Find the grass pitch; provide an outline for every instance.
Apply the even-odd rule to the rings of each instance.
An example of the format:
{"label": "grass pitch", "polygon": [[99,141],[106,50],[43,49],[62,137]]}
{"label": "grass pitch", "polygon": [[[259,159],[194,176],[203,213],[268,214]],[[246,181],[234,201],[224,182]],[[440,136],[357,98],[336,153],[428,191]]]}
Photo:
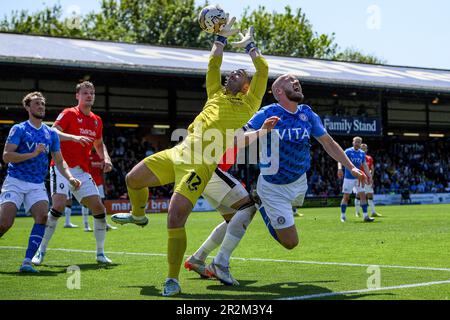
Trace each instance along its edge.
{"label": "grass pitch", "polygon": [[[300,245],[292,251],[286,250],[271,238],[258,212],[231,261],[231,272],[240,282],[240,286],[230,287],[221,285],[218,281],[201,279],[193,272],[188,272],[182,268],[180,278],[183,294],[170,299],[399,299],[450,299],[450,205],[415,205],[405,206],[377,207],[384,216],[373,223],[362,223],[360,218],[355,218],[352,206],[347,211],[347,224],[340,223],[339,208],[300,209],[304,216],[295,219],[300,236]],[[44,265],[39,267],[40,274],[22,275],[17,272],[24,255],[33,220],[29,218],[17,218],[12,229],[0,239],[0,299],[163,299],[160,292],[167,273],[166,255],[167,235],[165,214],[149,215],[150,223],[144,229],[131,224],[107,233],[106,251],[115,264],[106,268],[95,263],[95,241],[92,233],[83,232],[80,215],[73,217],[72,222],[81,226],[76,229],[64,229],[62,218],[50,243]],[[187,256],[195,251],[221,219],[219,214],[213,212],[191,213],[186,227],[188,238]],[[78,266],[80,270],[79,289],[68,289],[75,284],[74,273],[67,272],[69,266]]]}

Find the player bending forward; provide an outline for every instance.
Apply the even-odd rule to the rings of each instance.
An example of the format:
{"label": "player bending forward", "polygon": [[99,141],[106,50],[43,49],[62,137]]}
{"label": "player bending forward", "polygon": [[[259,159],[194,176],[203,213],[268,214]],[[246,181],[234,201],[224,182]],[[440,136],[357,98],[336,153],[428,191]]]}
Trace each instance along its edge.
{"label": "player bending forward", "polygon": [[[365,174],[352,164],[342,149],[325,130],[318,115],[314,113],[310,107],[301,103],[303,99],[302,89],[297,77],[287,74],[277,78],[271,87],[275,98],[279,102],[264,107],[253,116],[246,126],[249,131],[244,134],[251,139],[260,135],[266,121],[275,121],[275,127],[267,136],[270,142],[272,134],[277,136],[279,149],[271,154],[271,158],[261,157],[260,167],[261,172],[258,178],[257,192],[260,202],[257,206],[271,235],[283,246],[288,249],[292,249],[297,246],[299,241],[291,206],[302,206],[307,189],[306,171],[310,168],[310,135],[314,136],[322,145],[328,154],[336,160],[342,162],[356,178],[362,181],[366,179]],[[206,274],[212,274],[225,284],[238,284],[229,271],[229,258],[232,252],[239,242],[235,242],[233,248],[226,250],[226,260],[222,259],[224,244],[211,264],[206,267]],[[265,171],[266,165],[272,162],[280,164],[275,174]],[[269,154],[270,144],[268,142],[266,154]],[[236,217],[232,217],[229,227]],[[197,272],[201,274],[202,269],[198,268]],[[215,229],[210,237],[214,236]]]}
{"label": "player bending forward", "polygon": [[44,235],[48,209],[48,197],[44,181],[48,171],[48,154],[50,153],[56,166],[72,188],[76,189],[80,187],[81,182],[73,177],[61,154],[60,143],[57,133],[42,122],[45,116],[45,97],[39,92],[31,92],[23,98],[23,106],[27,110],[29,117],[28,121],[23,122],[12,127],[6,141],[3,154],[4,163],[8,163],[7,176],[3,183],[0,198],[0,238],[12,227],[17,212],[24,203],[25,212],[31,212],[35,222],[31,231],[25,257],[19,271],[29,273],[39,272],[32,266],[31,261],[39,246]]}
{"label": "player bending forward", "polygon": [[[94,218],[94,234],[96,241],[96,260],[100,263],[113,263],[104,253],[104,245],[106,234],[106,210],[100,198],[98,189],[89,172],[89,155],[93,145],[101,158],[105,163],[105,172],[110,171],[112,166],[106,147],[103,142],[102,130],[103,126],[101,118],[91,111],[95,100],[95,88],[91,82],[86,81],[76,85],[76,98],[78,102],[77,106],[64,109],[57,118],[53,126],[61,139],[61,151],[67,162],[73,175],[82,182],[81,188],[72,192],[80,204],[90,209]],[[48,215],[44,237],[38,251],[32,260],[33,264],[39,265],[43,262],[49,242],[56,228],[58,219],[62,216],[69,190],[68,182],[59,169],[52,166],[50,170],[50,182],[52,193],[52,207]]]}

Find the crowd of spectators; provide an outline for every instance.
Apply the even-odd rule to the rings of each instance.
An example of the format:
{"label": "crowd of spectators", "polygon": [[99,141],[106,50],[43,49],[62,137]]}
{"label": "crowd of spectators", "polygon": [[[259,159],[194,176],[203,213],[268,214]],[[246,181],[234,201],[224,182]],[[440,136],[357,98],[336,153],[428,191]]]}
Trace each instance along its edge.
{"label": "crowd of spectators", "polygon": [[[433,141],[410,143],[389,141],[389,143],[369,143],[369,154],[374,158],[375,168],[374,185],[375,193],[379,194],[400,193],[407,189],[410,193],[423,193],[450,192],[450,153],[448,147],[450,141],[443,139],[437,139]],[[105,176],[105,190],[109,199],[127,198],[125,179],[126,174],[134,165],[147,156],[171,146],[152,141],[145,130],[117,128],[108,128],[104,133],[104,139],[110,153],[114,167],[112,171]],[[311,148],[311,168],[308,173],[308,196],[337,196],[341,194],[342,180],[337,178],[337,164],[324,150],[318,143],[314,142]],[[247,188],[255,185],[258,172],[257,165],[236,165],[231,169],[231,173],[244,183],[248,184]],[[154,198],[169,198],[173,189],[173,185],[150,189],[150,196]],[[10,126],[0,126],[0,146],[2,150]],[[2,163],[0,178],[2,182],[6,174],[6,166]],[[342,141],[340,145],[347,146]]]}

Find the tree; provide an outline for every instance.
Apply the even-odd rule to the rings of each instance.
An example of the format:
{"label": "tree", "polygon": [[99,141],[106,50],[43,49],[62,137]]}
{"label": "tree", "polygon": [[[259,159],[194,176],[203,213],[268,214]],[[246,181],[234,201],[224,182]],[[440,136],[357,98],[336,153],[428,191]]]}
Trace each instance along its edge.
{"label": "tree", "polygon": [[351,48],[348,48],[344,50],[344,51],[337,54],[333,57],[333,60],[344,61],[348,61],[364,63],[371,64],[384,64],[387,62],[384,60],[382,60],[372,55],[367,55],[360,52],[355,49]]}
{"label": "tree", "polygon": [[[74,15],[63,19],[62,5],[56,5],[31,14],[25,10],[12,12],[11,16],[0,21],[0,31],[79,38],[165,45],[198,48],[209,48],[213,39],[212,35],[202,32],[197,21],[197,14],[205,4],[196,7],[194,0],[102,0],[100,12],[91,12],[81,17]],[[370,63],[381,63],[382,61],[373,56],[364,54],[354,49],[349,49],[339,52],[339,47],[335,42],[334,33],[327,35],[314,32],[313,27],[300,8],[293,11],[288,5],[282,13],[268,12],[264,6],[260,6],[255,10],[249,13],[249,8],[245,9],[240,21],[241,30],[247,28],[251,25],[255,26],[256,38],[258,45],[265,54],[305,57],[352,61]]]}
{"label": "tree", "polygon": [[255,32],[257,36],[258,45],[265,54],[282,55],[297,57],[326,58],[330,59],[336,54],[337,46],[334,42],[334,33],[330,36],[323,34],[319,35],[313,31],[312,26],[309,22],[300,8],[293,13],[290,7],[286,5],[284,13],[271,13],[267,12],[264,6],[259,6],[258,9],[250,13],[246,8],[241,19],[241,29],[245,29],[252,25],[255,27]]}

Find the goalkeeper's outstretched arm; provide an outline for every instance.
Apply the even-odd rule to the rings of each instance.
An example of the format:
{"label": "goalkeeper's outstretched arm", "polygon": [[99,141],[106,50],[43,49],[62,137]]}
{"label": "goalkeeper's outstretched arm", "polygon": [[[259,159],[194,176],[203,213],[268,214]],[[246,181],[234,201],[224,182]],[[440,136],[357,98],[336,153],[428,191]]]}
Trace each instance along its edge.
{"label": "goalkeeper's outstretched arm", "polygon": [[235,17],[228,19],[228,13],[227,15],[227,23],[222,29],[214,41],[209,60],[208,69],[206,77],[206,85],[208,98],[212,97],[211,96],[222,88],[221,80],[220,67],[222,63],[224,46],[227,44],[227,37],[231,36],[235,34],[240,30],[236,29],[231,29],[235,21]]}
{"label": "goalkeeper's outstretched arm", "polygon": [[[245,48],[246,51],[251,57],[256,70],[251,82],[248,94],[254,96],[257,100],[257,101],[261,102],[265,93],[268,79],[268,70],[269,70],[267,62],[258,49],[255,43],[254,38],[254,27],[251,25],[249,29],[245,35],[241,34],[241,41],[231,43],[233,47],[241,48]],[[258,104],[257,109],[260,108]]]}

